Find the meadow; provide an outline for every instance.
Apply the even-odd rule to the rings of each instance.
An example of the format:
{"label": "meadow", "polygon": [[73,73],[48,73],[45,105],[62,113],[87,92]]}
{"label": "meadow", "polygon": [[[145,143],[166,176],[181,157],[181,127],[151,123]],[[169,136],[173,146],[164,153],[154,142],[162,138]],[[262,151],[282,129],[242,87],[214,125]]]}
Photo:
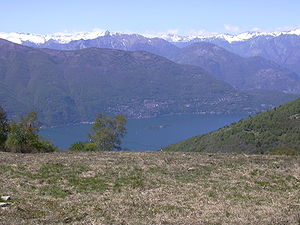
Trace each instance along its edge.
{"label": "meadow", "polygon": [[300,156],[282,156],[231,154],[216,154],[152,152],[102,152],[68,153],[18,154],[0,152],[0,196],[8,195],[12,198],[6,201],[0,200],[7,203],[0,208],[0,224],[175,224],[300,224]]}

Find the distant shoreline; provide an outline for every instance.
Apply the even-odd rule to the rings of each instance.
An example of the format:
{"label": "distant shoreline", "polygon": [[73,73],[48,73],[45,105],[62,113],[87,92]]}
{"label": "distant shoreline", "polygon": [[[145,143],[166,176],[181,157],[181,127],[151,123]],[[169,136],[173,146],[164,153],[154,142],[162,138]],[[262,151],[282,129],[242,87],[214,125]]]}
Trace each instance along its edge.
{"label": "distant shoreline", "polygon": [[[141,119],[160,118],[162,118],[171,116],[175,116],[192,115],[244,115],[251,116],[258,113],[250,112],[252,113],[241,113],[243,112],[237,113],[229,113],[211,112],[198,112],[194,113],[173,113],[161,115],[154,116],[150,116],[132,117],[127,117],[128,120],[134,119],[133,120]],[[71,123],[56,125],[50,126],[42,125],[42,126],[38,128],[40,129],[55,128],[65,126],[70,126],[84,124],[92,124],[95,122],[91,121],[80,121],[82,122]]]}

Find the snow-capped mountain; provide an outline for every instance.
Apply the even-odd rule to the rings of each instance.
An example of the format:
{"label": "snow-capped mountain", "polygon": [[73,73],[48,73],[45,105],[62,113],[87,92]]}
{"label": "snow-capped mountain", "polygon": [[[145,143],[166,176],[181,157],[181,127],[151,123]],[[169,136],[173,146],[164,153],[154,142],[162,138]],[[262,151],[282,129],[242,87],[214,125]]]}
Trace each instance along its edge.
{"label": "snow-capped mountain", "polygon": [[248,40],[254,38],[262,36],[277,37],[283,35],[296,35],[300,36],[300,29],[295,29],[295,30],[280,32],[246,32],[235,35],[229,34],[220,34],[208,36],[196,37],[197,38],[205,40],[210,39],[221,39],[225,40],[230,43],[235,42],[239,42]]}
{"label": "snow-capped mountain", "polygon": [[47,34],[43,35],[43,34],[21,33],[14,32],[10,33],[6,33],[0,32],[0,38],[19,44],[21,44],[25,42],[31,42],[37,44],[43,44],[50,40],[56,41],[58,43],[62,44],[66,44],[72,41],[79,40],[87,40],[94,39],[98,37],[104,36],[109,33],[107,32],[109,31],[101,30],[95,30],[91,32],[85,32],[65,33],[61,33]]}
{"label": "snow-capped mountain", "polygon": [[186,46],[198,42],[209,42],[215,44],[228,50],[229,51],[245,57],[260,56],[273,61],[280,65],[289,69],[300,75],[300,29],[285,32],[261,33],[254,32],[252,33],[244,33],[239,35],[233,36],[218,36],[214,38],[199,39],[199,38],[194,39],[188,43],[184,43]]}
{"label": "snow-capped mountain", "polygon": [[198,42],[209,42],[224,48],[230,51],[245,57],[260,56],[273,61],[280,65],[300,74],[300,28],[289,31],[275,32],[247,32],[234,35],[232,34],[200,34],[188,36],[182,36],[174,32],[155,34],[147,34],[143,35],[135,34],[113,33],[103,30],[95,30],[91,32],[63,33],[47,34],[48,35],[26,33],[0,33],[0,38],[8,40],[12,42],[32,47],[56,49],[61,50],[73,50],[93,47],[100,48],[107,48],[134,51],[139,50],[146,51],[169,58],[171,58],[176,55],[180,48]]}
{"label": "snow-capped mountain", "polygon": [[[42,45],[49,41],[54,41],[59,44],[67,44],[73,41],[84,40],[90,40],[105,36],[113,36],[126,35],[125,33],[115,32],[114,33],[104,30],[96,30],[89,32],[76,32],[72,33],[68,32],[63,33],[45,34],[22,33],[14,32],[8,33],[0,32],[0,38],[19,44],[22,44],[26,42],[30,42],[37,45]],[[166,34],[160,34],[156,35],[151,34],[139,35],[148,38],[160,38],[170,42],[186,42],[190,41],[198,36],[181,36],[181,35],[165,33]],[[127,35],[132,35],[131,33]]]}
{"label": "snow-capped mountain", "polygon": [[[209,40],[216,39],[223,40],[229,43],[235,42],[239,42],[244,41],[261,36],[276,37],[283,35],[296,35],[300,36],[300,28],[289,31],[284,31],[278,32],[280,31],[272,32],[245,32],[237,34],[209,34],[195,35],[185,36],[174,34],[161,34],[156,37],[161,38],[170,42],[176,43],[177,42],[187,42],[191,41],[195,39],[204,41]],[[147,37],[154,37],[154,35],[144,35]]]}
{"label": "snow-capped mountain", "polygon": [[4,33],[0,33],[0,38],[2,38],[18,44],[20,44],[31,47],[40,48],[47,48],[61,50],[75,50],[87,48],[103,48],[116,49],[130,51],[147,51],[159,55],[166,57],[169,57],[176,52],[178,48],[176,46],[165,40],[160,38],[148,38],[138,34],[133,34],[111,33],[108,31],[95,31],[97,32],[85,33],[83,32],[71,34],[72,33],[65,33],[50,35],[36,35],[32,34],[10,33],[8,34]]}
{"label": "snow-capped mountain", "polygon": [[171,60],[181,64],[188,64],[201,67],[212,74],[214,74],[217,78],[226,82],[240,89],[261,89],[281,91],[283,92],[290,93],[300,94],[300,80],[297,74],[290,71],[269,60],[262,57],[242,57],[214,44],[206,42],[198,42],[183,48],[181,48]]}
{"label": "snow-capped mountain", "polygon": [[[124,33],[111,32],[104,30],[94,30],[90,32],[76,32],[72,33],[68,32],[63,33],[45,34],[19,33],[15,32],[9,33],[0,32],[0,38],[16,43],[21,44],[25,42],[30,42],[38,45],[43,44],[51,40],[57,43],[62,44],[66,44],[72,41],[83,40],[90,40],[95,39],[99,37],[108,36],[123,35]],[[289,31],[273,32],[246,32],[238,34],[213,34],[203,35],[205,34],[197,35],[192,35],[188,36],[180,35],[172,33],[148,34],[142,35],[147,38],[160,38],[165,40],[169,42],[187,42],[191,41],[195,39],[204,41],[214,39],[219,39],[224,40],[230,43],[235,42],[245,41],[256,37],[263,36],[277,37],[283,35],[296,35],[300,36],[300,28]]]}

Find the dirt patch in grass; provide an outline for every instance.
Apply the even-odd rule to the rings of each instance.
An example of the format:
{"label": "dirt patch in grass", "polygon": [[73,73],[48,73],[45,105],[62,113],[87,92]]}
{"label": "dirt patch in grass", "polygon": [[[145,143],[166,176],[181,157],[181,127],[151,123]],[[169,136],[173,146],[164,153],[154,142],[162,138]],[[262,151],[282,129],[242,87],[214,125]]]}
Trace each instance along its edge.
{"label": "dirt patch in grass", "polygon": [[157,152],[153,153],[122,152],[102,152],[94,153],[17,154],[0,153],[0,195],[11,195],[10,206],[0,208],[0,224],[153,224],[300,224],[300,158],[293,156],[266,156],[222,154],[174,153]]}

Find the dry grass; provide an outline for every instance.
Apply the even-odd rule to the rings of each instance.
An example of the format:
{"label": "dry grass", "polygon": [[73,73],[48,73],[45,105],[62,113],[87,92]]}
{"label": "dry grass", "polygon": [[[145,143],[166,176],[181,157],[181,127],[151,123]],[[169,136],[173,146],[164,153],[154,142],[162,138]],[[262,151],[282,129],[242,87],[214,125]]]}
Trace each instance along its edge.
{"label": "dry grass", "polygon": [[0,208],[0,224],[160,224],[300,224],[300,157],[258,156],[185,153],[163,153],[105,152],[103,153],[75,153],[33,154],[22,155],[18,154],[0,153],[0,195],[11,195],[12,206],[5,208]]}

